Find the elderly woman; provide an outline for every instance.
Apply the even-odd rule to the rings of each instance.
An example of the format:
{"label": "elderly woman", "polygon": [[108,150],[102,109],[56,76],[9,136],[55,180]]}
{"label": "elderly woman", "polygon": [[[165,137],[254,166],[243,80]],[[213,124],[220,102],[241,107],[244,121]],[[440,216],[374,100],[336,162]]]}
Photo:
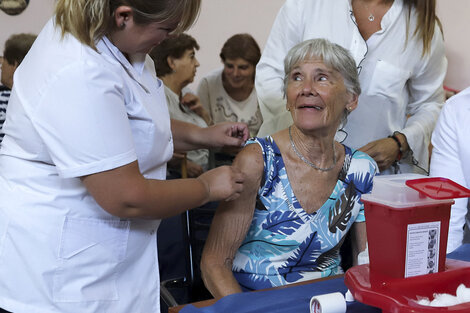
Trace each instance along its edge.
{"label": "elderly woman", "polygon": [[294,45],[308,39],[325,38],[342,46],[351,52],[359,69],[362,92],[358,100],[359,106],[349,117],[343,133],[348,135],[344,140],[344,144],[369,154],[377,162],[382,174],[407,173],[427,173],[429,162],[429,147],[431,134],[444,101],[443,82],[446,76],[447,64],[441,24],[436,14],[436,0],[340,0],[334,1],[312,0],[286,0],[276,17],[257,69],[256,86],[264,122],[259,131],[259,136],[265,136],[287,127],[292,123],[290,115],[284,110],[285,104],[282,94],[283,58]]}
{"label": "elderly woman", "polygon": [[292,115],[293,125],[266,138],[256,138],[249,142],[236,158],[233,164],[248,176],[244,190],[239,199],[229,202],[223,202],[216,213],[205,248],[202,261],[203,277],[208,288],[216,298],[245,290],[252,290],[282,285],[341,273],[339,250],[347,233],[352,231],[352,248],[354,260],[360,251],[365,250],[366,240],[363,205],[360,201],[361,194],[369,192],[372,187],[372,180],[376,172],[376,163],[366,154],[343,145],[334,140],[335,134],[350,112],[356,108],[360,89],[355,62],[344,48],[323,39],[304,41],[292,48],[285,59],[285,93],[287,97],[287,109]]}
{"label": "elderly woman", "polygon": [[[199,67],[199,63],[195,55],[195,50],[199,50],[199,46],[196,40],[189,35],[183,33],[163,40],[150,54],[155,63],[155,69],[158,77],[163,81],[165,88],[165,94],[171,119],[183,121],[194,124],[200,127],[207,127],[210,122],[210,117],[207,111],[205,110],[196,96],[190,93],[183,96],[183,89],[194,80],[197,67]],[[196,177],[208,170],[209,151],[206,149],[199,149],[187,152],[187,169],[189,177]],[[181,165],[181,155],[176,153],[168,165],[171,172],[178,172]]]}

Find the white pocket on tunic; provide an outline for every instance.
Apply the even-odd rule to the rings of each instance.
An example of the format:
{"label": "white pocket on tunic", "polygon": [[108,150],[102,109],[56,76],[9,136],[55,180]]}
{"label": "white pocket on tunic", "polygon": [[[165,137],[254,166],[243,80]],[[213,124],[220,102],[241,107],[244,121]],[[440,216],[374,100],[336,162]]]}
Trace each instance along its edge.
{"label": "white pocket on tunic", "polygon": [[59,249],[58,262],[59,266],[54,275],[53,288],[53,297],[55,302],[75,302],[109,300],[119,300],[116,284],[117,266],[124,259],[126,251],[130,225],[130,221],[90,219],[66,217],[64,221]]}
{"label": "white pocket on tunic", "polygon": [[404,89],[407,81],[411,76],[411,72],[398,67],[385,61],[381,60],[377,60],[369,88],[367,91],[367,95],[372,96],[377,96],[377,95],[393,99],[398,99],[402,98],[402,94],[404,93]]}

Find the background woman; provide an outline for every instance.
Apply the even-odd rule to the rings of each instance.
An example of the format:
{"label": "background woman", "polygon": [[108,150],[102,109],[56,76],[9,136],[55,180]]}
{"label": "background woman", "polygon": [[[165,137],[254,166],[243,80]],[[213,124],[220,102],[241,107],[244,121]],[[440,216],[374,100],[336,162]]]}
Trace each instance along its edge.
{"label": "background woman", "polygon": [[196,179],[165,180],[167,162],[173,154],[173,148],[181,150],[229,144],[240,146],[249,135],[245,125],[228,123],[205,128],[170,119],[161,82],[153,74],[153,61],[146,55],[170,33],[188,29],[199,12],[200,0],[57,0],[55,7],[55,17],[48,22],[16,72],[4,130],[5,135],[0,153],[0,308],[15,312],[159,312],[159,282],[156,237],[159,219],[177,214],[210,201],[236,198],[242,190],[243,175],[231,167],[223,167],[204,173]]}
{"label": "background woman", "polygon": [[291,117],[284,111],[285,101],[282,94],[283,60],[289,49],[299,42],[314,38],[326,38],[350,50],[360,72],[361,92],[358,109],[352,113],[344,130],[348,135],[344,142],[348,146],[366,152],[375,159],[382,173],[409,172],[425,173],[428,169],[430,137],[444,100],[443,81],[446,74],[447,64],[441,28],[435,11],[436,0],[343,0],[326,2],[318,0],[287,0],[277,15],[260,61],[257,67],[256,87],[264,120],[259,135],[264,136],[291,125]]}
{"label": "background woman", "polygon": [[[180,35],[170,37],[162,41],[150,54],[155,63],[155,68],[157,75],[163,82],[165,86],[165,93],[170,115],[171,118],[194,124],[200,127],[207,127],[210,122],[210,117],[207,111],[203,107],[197,97],[191,93],[188,93],[183,96],[182,92],[183,88],[193,81],[199,63],[195,55],[195,50],[199,50],[199,46],[195,39],[189,35],[185,34],[178,34]],[[209,152],[207,149],[199,149],[187,152],[187,169],[189,177],[196,177],[208,170]],[[182,158],[180,154],[176,154],[168,164],[173,172],[179,172]]]}
{"label": "background woman", "polygon": [[255,136],[262,122],[261,114],[259,109],[256,91],[254,87],[255,71],[256,67],[261,55],[259,46],[251,35],[247,34],[236,34],[228,39],[224,44],[220,53],[221,60],[224,67],[213,72],[202,79],[199,84],[197,93],[202,103],[210,114],[213,123],[217,123],[225,121],[236,121],[248,124],[251,136]]}
{"label": "background woman", "polygon": [[287,98],[287,109],[293,118],[293,125],[265,138],[254,138],[235,158],[234,165],[246,174],[245,189],[237,200],[221,203],[215,215],[204,251],[202,263],[203,277],[207,287],[216,298],[241,291],[267,288],[341,273],[339,250],[347,233],[352,232],[353,261],[359,252],[365,249],[366,240],[363,205],[360,201],[361,194],[370,192],[376,169],[376,163],[366,154],[343,145],[335,141],[335,133],[351,111],[356,109],[358,96],[361,92],[354,60],[345,49],[324,39],[307,40],[295,46],[290,50],[285,60],[284,90]]}
{"label": "background woman", "polygon": [[15,34],[10,36],[5,43],[2,60],[0,60],[0,109],[0,146],[4,135],[2,129],[3,124],[5,120],[7,107],[13,83],[13,79],[14,73],[22,61],[36,39],[36,35],[32,34],[20,33],[22,34]]}

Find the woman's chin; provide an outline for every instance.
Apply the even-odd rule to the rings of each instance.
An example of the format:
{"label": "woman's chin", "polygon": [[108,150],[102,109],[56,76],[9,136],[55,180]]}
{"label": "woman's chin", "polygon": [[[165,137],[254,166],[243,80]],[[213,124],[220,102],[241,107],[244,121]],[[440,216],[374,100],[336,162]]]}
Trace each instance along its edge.
{"label": "woman's chin", "polygon": [[230,84],[232,88],[237,89],[241,89],[247,86],[248,84],[244,81],[230,81]]}

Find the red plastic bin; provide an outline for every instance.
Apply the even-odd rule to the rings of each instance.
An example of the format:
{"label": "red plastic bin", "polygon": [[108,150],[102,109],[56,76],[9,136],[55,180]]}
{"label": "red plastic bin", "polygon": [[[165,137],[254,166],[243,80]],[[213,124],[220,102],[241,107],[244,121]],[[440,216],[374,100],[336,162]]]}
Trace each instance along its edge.
{"label": "red plastic bin", "polygon": [[[345,283],[356,300],[369,305],[381,308],[384,313],[412,313],[417,312],[442,313],[446,312],[459,313],[470,312],[470,302],[448,307],[434,307],[418,305],[417,301],[422,297],[433,298],[435,293],[444,293],[455,294],[457,288],[462,282],[470,288],[470,262],[446,260],[447,239],[451,206],[454,202],[451,198],[466,197],[470,196],[470,190],[444,178],[432,178],[415,174],[378,176],[374,178],[374,186],[371,194],[363,195],[361,199],[364,203],[370,263],[352,267],[346,272]],[[430,259],[434,262],[428,267]]]}
{"label": "red plastic bin", "polygon": [[453,199],[433,199],[406,185],[406,180],[422,178],[425,176],[414,174],[403,174],[401,175],[385,175],[375,177],[373,190],[371,194],[363,195],[361,200],[364,202],[370,265],[370,269],[376,279],[396,278],[402,278],[444,271],[451,204],[453,204]]}

